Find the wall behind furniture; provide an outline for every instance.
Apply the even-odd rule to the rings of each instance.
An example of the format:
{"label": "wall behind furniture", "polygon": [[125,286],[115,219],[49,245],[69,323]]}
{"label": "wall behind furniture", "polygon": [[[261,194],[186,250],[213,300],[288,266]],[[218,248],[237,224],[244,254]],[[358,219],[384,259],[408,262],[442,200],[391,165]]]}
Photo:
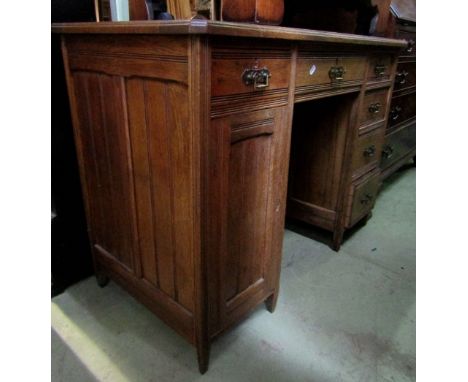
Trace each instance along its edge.
{"label": "wall behind furniture", "polygon": [[[92,274],[92,263],[78,169],[68,97],[66,87],[64,69],[59,35],[53,34],[51,44],[51,69],[52,73],[51,96],[51,167],[52,177],[51,181],[52,199],[51,261],[52,289],[52,295],[56,295],[72,284]],[[94,0],[52,0],[51,7],[51,22],[95,21]]]}

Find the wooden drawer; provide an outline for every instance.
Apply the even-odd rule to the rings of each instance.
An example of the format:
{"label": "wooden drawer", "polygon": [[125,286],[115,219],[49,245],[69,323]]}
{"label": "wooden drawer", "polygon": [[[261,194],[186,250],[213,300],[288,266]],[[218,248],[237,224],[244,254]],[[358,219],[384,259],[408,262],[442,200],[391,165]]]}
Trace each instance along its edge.
{"label": "wooden drawer", "polygon": [[377,171],[363,181],[357,182],[352,185],[349,200],[346,223],[347,228],[352,226],[370,212],[374,205],[379,187],[379,172]]}
{"label": "wooden drawer", "polygon": [[[257,59],[253,50],[251,58],[238,58],[234,59],[227,55],[224,57],[213,58],[212,63],[212,68],[211,91],[212,96],[221,96],[233,94],[243,94],[247,93],[254,94],[264,94],[267,90],[288,89],[290,80],[290,59],[285,57],[275,58],[262,58],[260,53]],[[263,77],[262,68],[270,75],[267,80]],[[254,75],[247,79],[249,73]],[[258,75],[256,80],[254,79],[255,73]]]}
{"label": "wooden drawer", "polygon": [[379,55],[377,56],[373,56],[369,58],[369,68],[367,76],[367,82],[383,81],[391,79],[390,78],[392,66],[392,57],[385,55]]}
{"label": "wooden drawer", "polygon": [[352,173],[358,176],[377,166],[380,160],[382,145],[384,140],[385,130],[384,126],[383,126],[357,138],[354,147],[352,158]]}
{"label": "wooden drawer", "polygon": [[391,102],[389,117],[389,127],[395,126],[408,120],[416,116],[416,92],[412,92],[407,94],[394,96]]}
{"label": "wooden drawer", "polygon": [[387,107],[388,89],[386,88],[366,92],[361,109],[359,122],[360,126],[367,125],[383,121],[385,118]]}
{"label": "wooden drawer", "polygon": [[382,150],[381,161],[381,168],[384,169],[395,163],[412,150],[416,148],[416,124],[413,123],[395,131],[385,137],[385,139]]}
{"label": "wooden drawer", "polygon": [[400,62],[397,67],[397,71],[395,77],[394,87],[394,91],[396,91],[416,86],[416,62]]}
{"label": "wooden drawer", "polygon": [[296,79],[296,88],[330,86],[338,86],[358,82],[363,80],[366,66],[364,57],[301,57],[300,54],[297,60]]}
{"label": "wooden drawer", "polygon": [[398,32],[398,38],[407,40],[408,42],[408,47],[403,50],[402,51],[400,55],[403,56],[416,56],[416,33],[411,31],[401,30],[401,28]]}

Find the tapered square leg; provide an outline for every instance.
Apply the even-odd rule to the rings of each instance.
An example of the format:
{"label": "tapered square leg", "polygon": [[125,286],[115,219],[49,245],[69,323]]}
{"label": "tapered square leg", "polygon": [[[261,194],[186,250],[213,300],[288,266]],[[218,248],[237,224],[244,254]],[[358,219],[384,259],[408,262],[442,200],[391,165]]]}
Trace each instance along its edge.
{"label": "tapered square leg", "polygon": [[210,346],[207,342],[206,344],[199,344],[197,347],[197,355],[198,359],[199,371],[202,375],[203,374],[208,370],[209,362],[210,350]]}
{"label": "tapered square leg", "polygon": [[265,300],[265,304],[267,309],[270,313],[273,313],[275,311],[277,303],[278,297],[278,293],[274,293]]}
{"label": "tapered square leg", "polygon": [[333,236],[332,249],[335,251],[339,251],[340,248],[342,243],[344,234],[344,230],[342,229],[338,229],[333,232]]}
{"label": "tapered square leg", "polygon": [[99,287],[103,288],[108,284],[110,280],[108,276],[101,272],[97,273],[96,274],[96,280]]}

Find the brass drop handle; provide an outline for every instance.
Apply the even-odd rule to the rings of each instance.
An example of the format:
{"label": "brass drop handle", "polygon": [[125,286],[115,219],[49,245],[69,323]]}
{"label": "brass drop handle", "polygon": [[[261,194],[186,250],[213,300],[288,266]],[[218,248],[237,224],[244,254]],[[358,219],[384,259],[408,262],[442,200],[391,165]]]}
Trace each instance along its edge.
{"label": "brass drop handle", "polygon": [[376,152],[376,148],[375,145],[371,145],[363,151],[363,155],[366,157],[372,157],[374,156]]}
{"label": "brass drop handle", "polygon": [[341,81],[344,79],[344,75],[346,72],[343,66],[334,66],[330,68],[329,72],[329,76],[332,81]]}
{"label": "brass drop handle", "polygon": [[409,40],[408,43],[406,50],[407,53],[411,53],[413,50],[415,45],[415,41],[413,40]]}
{"label": "brass drop handle", "polygon": [[389,145],[386,145],[383,150],[382,153],[382,155],[385,159],[389,159],[393,156],[394,150],[393,146]]}
{"label": "brass drop handle", "polygon": [[403,109],[399,106],[396,106],[391,109],[390,114],[391,119],[395,121],[396,120],[398,119],[402,110]]}
{"label": "brass drop handle", "polygon": [[269,87],[269,79],[271,78],[271,74],[268,68],[264,67],[265,68],[258,68],[246,69],[243,74],[242,78],[246,86],[253,85],[255,89],[261,89]]}
{"label": "brass drop handle", "polygon": [[372,103],[374,104],[370,104],[368,109],[370,113],[375,114],[379,113],[381,109],[381,103]]}
{"label": "brass drop handle", "polygon": [[373,199],[373,196],[370,194],[365,194],[364,198],[360,200],[361,204],[366,205],[370,203]]}
{"label": "brass drop handle", "polygon": [[386,71],[386,67],[385,65],[377,64],[374,69],[374,72],[377,77],[383,77]]}
{"label": "brass drop handle", "polygon": [[396,81],[397,84],[402,85],[406,83],[406,79],[409,73],[409,72],[406,71],[404,70],[402,71],[397,73],[395,77]]}

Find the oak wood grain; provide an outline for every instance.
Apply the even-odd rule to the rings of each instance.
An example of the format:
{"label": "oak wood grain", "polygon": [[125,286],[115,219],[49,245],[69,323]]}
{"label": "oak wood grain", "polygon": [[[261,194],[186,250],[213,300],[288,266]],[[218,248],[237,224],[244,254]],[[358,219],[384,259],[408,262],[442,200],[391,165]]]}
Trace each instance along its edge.
{"label": "oak wood grain", "polygon": [[[282,244],[288,185],[288,170],[291,166],[290,198],[299,218],[334,231],[337,244],[346,225],[346,211],[353,207],[350,192],[368,173],[353,179],[352,174],[365,169],[376,171],[376,163],[352,166],[352,149],[369,137],[381,134],[383,128],[359,129],[366,94],[387,92],[393,79],[396,66],[395,56],[403,43],[390,40],[278,28],[198,21],[141,22],[104,25],[86,24],[53,26],[54,32],[63,32],[63,49],[83,191],[96,273],[110,276],[196,347],[200,373],[207,371],[211,340],[236,324],[260,303],[265,302],[268,310],[274,311],[279,294]],[[353,84],[345,87],[330,83],[306,86],[297,94],[301,52],[307,52],[302,58],[332,58],[332,63],[345,66]],[[241,80],[243,71],[256,65],[271,70],[271,80],[266,88],[254,89]],[[372,57],[378,56],[390,63],[386,79],[375,80],[369,75]],[[290,164],[292,130],[294,149]]]}
{"label": "oak wood grain", "polygon": [[338,44],[348,43],[359,46],[363,45],[383,47],[404,48],[406,43],[400,40],[359,35],[317,31],[304,29],[257,25],[193,19],[189,21],[182,20],[166,21],[141,21],[110,23],[57,23],[52,26],[52,33],[71,34],[84,34],[88,33],[97,34],[165,34],[174,35],[201,34],[223,36],[229,36],[298,41],[311,41]]}

